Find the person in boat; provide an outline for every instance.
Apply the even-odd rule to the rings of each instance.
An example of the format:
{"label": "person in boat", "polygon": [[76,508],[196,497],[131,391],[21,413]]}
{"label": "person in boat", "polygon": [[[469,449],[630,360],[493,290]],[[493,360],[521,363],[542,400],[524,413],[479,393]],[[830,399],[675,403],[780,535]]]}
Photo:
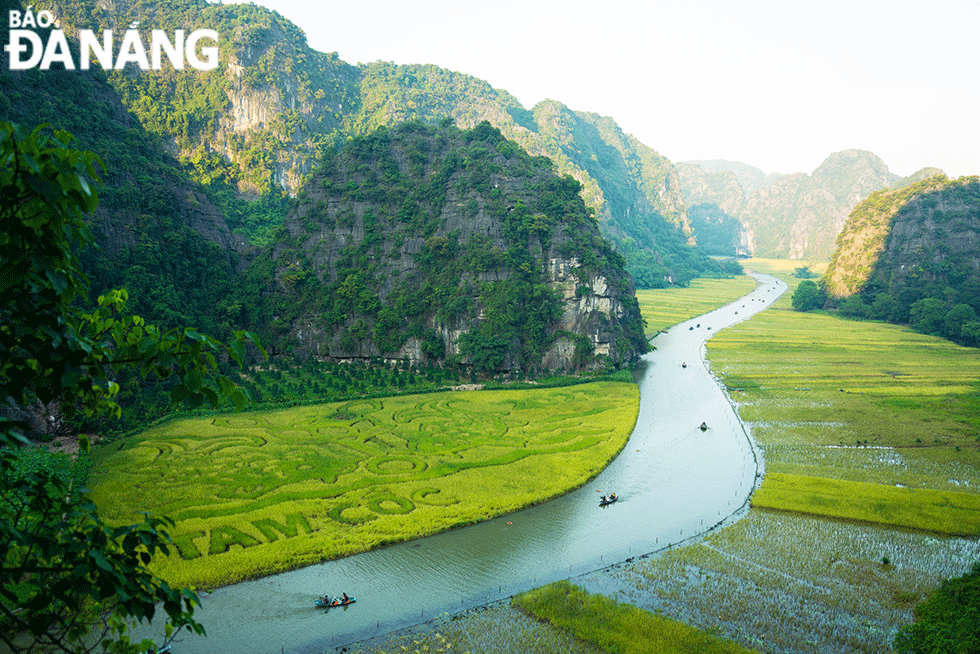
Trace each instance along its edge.
{"label": "person in boat", "polygon": [[702,422],[700,426],[701,431],[706,431],[707,429],[707,427],[706,422]]}
{"label": "person in boat", "polygon": [[602,503],[606,503],[607,501],[607,497],[606,495],[602,495],[601,497],[601,501]]}
{"label": "person in boat", "polygon": [[682,368],[686,368],[686,362],[683,362],[682,364]]}
{"label": "person in boat", "polygon": [[611,502],[616,500],[617,498],[616,493],[612,493],[609,498],[610,503]]}
{"label": "person in boat", "polygon": [[349,602],[349,598],[345,591],[342,597],[342,601],[341,603],[345,604]]}

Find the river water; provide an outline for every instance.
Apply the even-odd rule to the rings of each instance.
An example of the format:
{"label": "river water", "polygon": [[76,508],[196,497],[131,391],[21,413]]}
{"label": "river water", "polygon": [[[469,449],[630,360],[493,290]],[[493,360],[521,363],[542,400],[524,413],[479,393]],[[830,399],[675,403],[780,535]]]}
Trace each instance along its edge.
{"label": "river water", "polygon": [[[601,474],[583,488],[542,505],[465,528],[265,578],[224,587],[203,596],[195,617],[208,629],[207,639],[183,635],[173,647],[182,654],[249,654],[317,653],[503,598],[560,579],[573,577],[675,545],[705,532],[743,511],[761,474],[762,461],[722,388],[709,372],[704,357],[705,341],[716,332],[768,307],[788,287],[771,276],[755,275],[758,287],[732,304],[671,328],[653,341],[657,349],[646,355],[637,372],[641,400],[637,424],[624,450]],[[356,604],[323,612],[312,607],[315,596],[343,592],[357,598]],[[607,507],[599,507],[600,494],[617,492],[621,500]]]}

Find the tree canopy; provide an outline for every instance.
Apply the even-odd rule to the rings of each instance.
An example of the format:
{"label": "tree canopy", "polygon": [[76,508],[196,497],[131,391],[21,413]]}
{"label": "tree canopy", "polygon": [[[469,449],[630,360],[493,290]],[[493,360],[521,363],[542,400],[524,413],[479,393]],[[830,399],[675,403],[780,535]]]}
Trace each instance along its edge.
{"label": "tree canopy", "polygon": [[792,305],[794,309],[801,311],[810,311],[822,308],[826,300],[826,295],[822,288],[815,282],[810,280],[803,280],[797,287],[792,297]]}
{"label": "tree canopy", "polygon": [[970,572],[963,576],[945,581],[938,590],[915,608],[916,623],[899,629],[893,644],[896,652],[903,654],[975,653],[980,651],[980,597],[980,563],[976,563]]}
{"label": "tree canopy", "polygon": [[95,307],[88,307],[88,283],[73,250],[92,241],[85,219],[97,206],[100,159],[92,153],[70,149],[71,135],[0,122],[0,185],[4,200],[0,208],[0,344],[0,393],[5,404],[0,428],[0,638],[11,651],[137,652],[153,644],[128,642],[128,623],[152,619],[160,602],[167,615],[165,638],[184,628],[200,634],[205,630],[193,617],[197,597],[192,590],[174,589],[146,569],[154,554],[168,552],[167,518],[147,516],[140,524],[108,527],[75,479],[30,441],[30,427],[17,417],[33,409],[56,405],[62,414],[119,414],[117,373],[127,368],[140,376],[177,377],[170,398],[195,406],[207,401],[216,406],[230,397],[239,407],[247,400],[228,378],[217,374],[219,356],[241,360],[251,336],[239,331],[227,346],[191,328],[164,331],[124,311],[128,293],[117,289],[100,296]]}

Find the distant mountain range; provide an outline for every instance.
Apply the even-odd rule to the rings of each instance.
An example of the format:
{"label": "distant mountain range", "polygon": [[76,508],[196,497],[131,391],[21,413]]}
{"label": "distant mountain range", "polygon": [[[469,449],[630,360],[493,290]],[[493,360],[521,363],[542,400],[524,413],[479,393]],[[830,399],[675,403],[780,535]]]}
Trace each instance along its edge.
{"label": "distant mountain range", "polygon": [[721,160],[683,162],[676,164],[690,220],[701,243],[710,243],[712,254],[733,254],[817,261],[828,260],[833,253],[835,240],[851,210],[871,193],[885,188],[902,187],[943,172],[934,168],[924,169],[905,179],[891,173],[882,160],[871,152],[858,150],[848,150],[831,154],[813,173],[768,174],[748,164]]}
{"label": "distant mountain range", "polygon": [[[321,156],[350,138],[410,120],[433,124],[450,117],[463,130],[487,121],[534,156],[549,156],[559,175],[569,174],[583,185],[583,200],[596,212],[602,234],[618,245],[639,285],[646,287],[668,286],[705,273],[720,274],[717,264],[696,249],[675,170],[670,161],[622,131],[613,119],[571,109],[558,101],[547,100],[527,110],[509,93],[472,76],[429,65],[401,65],[380,61],[354,66],[341,61],[335,53],[326,54],[310,49],[301,30],[277,13],[255,5],[221,5],[199,0],[140,0],[124,3],[100,3],[95,0],[41,1],[34,8],[51,10],[69,35],[82,29],[103,30],[138,22],[140,31],[214,28],[220,35],[221,65],[209,74],[194,70],[112,71],[107,76],[128,111],[185,165],[193,179],[212,189],[234,188],[237,197],[251,200],[285,193],[295,195]],[[211,193],[229,220],[230,227],[255,243],[267,241],[274,224],[233,209],[227,196]]]}
{"label": "distant mountain range", "polygon": [[[221,335],[249,320],[250,302],[285,273],[268,263],[268,252],[296,252],[296,220],[305,215],[302,198],[316,197],[317,166],[335,156],[350,141],[409,123],[471,131],[486,122],[499,132],[501,153],[519,149],[543,166],[546,156],[557,175],[573,178],[598,227],[591,246],[582,250],[577,261],[621,258],[632,280],[615,264],[607,268],[612,286],[654,288],[685,283],[698,275],[726,275],[737,269],[708,255],[751,255],[826,261],[849,212],[870,193],[931,176],[933,169],[901,181],[873,153],[851,150],[833,154],[811,174],[769,175],[748,164],[720,161],[673,163],[622,130],[612,118],[570,108],[556,100],[546,100],[527,110],[510,94],[472,76],[429,65],[402,65],[380,61],[354,66],[308,47],[303,31],[277,13],[256,5],[216,5],[203,0],[64,1],[41,0],[33,8],[51,10],[69,37],[82,30],[118,30],[138,22],[140,32],[213,29],[220,35],[221,64],[214,70],[90,70],[9,70],[4,52],[0,64],[0,118],[32,125],[47,122],[76,134],[79,146],[100,153],[107,166],[96,224],[101,249],[82,254],[96,291],[121,285],[130,289],[135,311],[167,325],[194,324]],[[21,6],[18,2],[0,0],[0,10]],[[361,184],[364,176],[350,175],[345,183]],[[276,315],[297,317],[304,309],[298,308]],[[281,323],[274,329],[282,335],[293,329]],[[478,325],[463,314],[457,324]],[[629,360],[631,345],[615,360]],[[516,362],[522,346],[506,359]],[[439,219],[455,220],[455,209]],[[448,237],[436,227],[430,234]],[[331,350],[351,354],[346,346]]]}
{"label": "distant mountain range", "polygon": [[[281,15],[257,5],[221,5],[199,0],[137,0],[125,3],[40,0],[34,10],[50,9],[68,35],[138,24],[141,31],[214,28],[220,36],[221,63],[216,70],[109,71],[107,78],[125,108],[183,164],[185,171],[208,191],[207,195],[232,229],[253,243],[264,243],[285,215],[282,194],[295,195],[321,155],[350,138],[407,121],[434,123],[448,117],[467,130],[486,120],[533,155],[550,157],[559,174],[570,174],[583,185],[583,200],[596,212],[602,234],[618,247],[639,287],[658,287],[685,282],[695,276],[722,272],[704,253],[827,259],[847,212],[867,194],[898,181],[875,155],[854,151],[836,153],[811,175],[768,175],[746,164],[710,160],[676,165],[623,131],[612,118],[570,108],[556,100],[546,100],[527,110],[510,94],[472,76],[431,65],[403,65],[380,61],[355,66],[310,48],[302,31]],[[221,229],[216,226],[208,229],[211,240]]]}

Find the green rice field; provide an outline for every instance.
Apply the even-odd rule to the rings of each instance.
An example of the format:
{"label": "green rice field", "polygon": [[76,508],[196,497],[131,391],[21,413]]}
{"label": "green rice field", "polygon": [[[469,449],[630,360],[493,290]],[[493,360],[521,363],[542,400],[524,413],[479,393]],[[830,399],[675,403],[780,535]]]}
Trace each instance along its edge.
{"label": "green rice field", "polygon": [[171,533],[177,549],[154,570],[172,584],[210,588],[422,536],[503,514],[566,493],[596,475],[622,448],[634,426],[638,410],[638,389],[631,383],[597,382],[564,388],[432,393],[171,421],[128,439],[95,449],[89,485],[104,518],[111,523],[133,522],[143,510],[171,517],[178,523]]}
{"label": "green rice field", "polygon": [[802,511],[814,514],[923,529],[942,533],[980,535],[980,381],[980,351],[889,324],[847,320],[821,313],[802,313],[790,309],[792,287],[798,280],[789,279],[791,288],[771,309],[719,333],[708,342],[707,353],[714,371],[720,375],[766,457],[766,478],[752,502],[755,507]]}
{"label": "green rice field", "polygon": [[732,279],[693,279],[687,288],[676,287],[665,289],[637,290],[636,295],[643,317],[646,321],[646,336],[651,339],[662,330],[729,303],[753,290],[757,283],[745,274]]}
{"label": "green rice field", "polygon": [[748,654],[752,651],[726,640],[684,624],[600,595],[589,594],[566,580],[530,591],[514,598],[514,604],[523,611],[540,619],[545,619],[560,628],[575,635],[578,640],[597,645],[605,651],[626,654],[644,654],[650,652],[670,652],[676,654]]}

